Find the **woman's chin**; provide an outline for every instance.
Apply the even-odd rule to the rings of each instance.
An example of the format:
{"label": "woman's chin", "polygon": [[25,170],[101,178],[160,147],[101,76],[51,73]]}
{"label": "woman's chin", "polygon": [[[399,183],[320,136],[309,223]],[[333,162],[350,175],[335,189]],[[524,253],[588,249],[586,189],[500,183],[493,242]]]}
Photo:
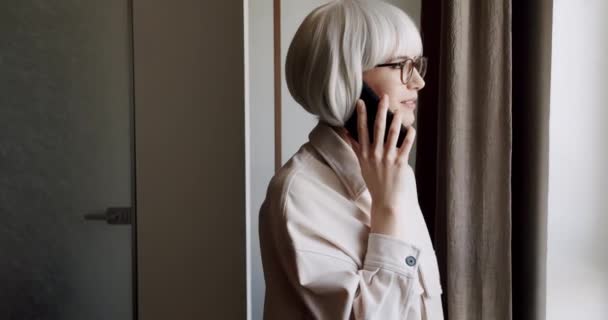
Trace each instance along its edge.
{"label": "woman's chin", "polygon": [[405,117],[407,118],[402,119],[402,122],[403,126],[408,127],[414,124],[415,120],[415,117],[413,113],[412,114],[410,117]]}

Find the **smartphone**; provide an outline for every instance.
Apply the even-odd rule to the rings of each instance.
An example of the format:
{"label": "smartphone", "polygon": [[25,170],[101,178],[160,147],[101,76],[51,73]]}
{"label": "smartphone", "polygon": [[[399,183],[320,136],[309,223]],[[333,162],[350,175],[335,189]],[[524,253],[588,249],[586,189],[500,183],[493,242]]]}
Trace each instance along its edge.
{"label": "smartphone", "polygon": [[[380,99],[376,93],[364,82],[360,98],[364,101],[367,115],[367,121],[368,133],[370,144],[373,143],[374,135],[374,129],[378,107]],[[359,143],[358,134],[358,118],[356,108],[352,115],[345,124],[345,127],[352,137]],[[394,116],[394,113],[389,109],[387,112],[385,129],[384,142],[386,143],[388,137],[388,133]],[[397,142],[397,148],[400,148],[407,134],[407,129],[402,123],[400,126],[400,130]]]}

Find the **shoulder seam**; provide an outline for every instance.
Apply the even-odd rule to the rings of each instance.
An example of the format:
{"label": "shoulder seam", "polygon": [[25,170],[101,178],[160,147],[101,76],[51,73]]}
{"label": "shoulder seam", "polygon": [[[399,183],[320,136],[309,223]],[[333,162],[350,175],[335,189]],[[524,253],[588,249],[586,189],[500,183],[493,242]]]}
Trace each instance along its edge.
{"label": "shoulder seam", "polygon": [[[291,185],[294,181],[293,177],[300,172],[303,168],[302,167],[296,169],[289,173],[287,177],[286,176],[286,181],[287,185],[285,187],[285,191],[281,190],[280,209],[283,216],[285,216],[286,211],[285,213],[286,202],[285,198],[286,194],[290,191]],[[305,155],[307,159],[311,157],[311,155],[307,154],[303,154]]]}
{"label": "shoulder seam", "polygon": [[[290,190],[292,184],[294,180],[294,176],[299,173],[304,168],[302,167],[296,169],[289,173],[285,179],[287,184],[281,192],[281,198],[279,203],[280,209],[281,217],[286,224],[286,220],[287,222],[286,215],[286,196]],[[290,240],[288,244],[291,248],[295,249],[294,245],[287,235],[287,230],[283,230],[285,231],[287,240]],[[312,155],[304,153],[305,159],[303,160],[308,160]],[[280,243],[279,246],[283,246]],[[309,165],[305,163],[304,165]]]}

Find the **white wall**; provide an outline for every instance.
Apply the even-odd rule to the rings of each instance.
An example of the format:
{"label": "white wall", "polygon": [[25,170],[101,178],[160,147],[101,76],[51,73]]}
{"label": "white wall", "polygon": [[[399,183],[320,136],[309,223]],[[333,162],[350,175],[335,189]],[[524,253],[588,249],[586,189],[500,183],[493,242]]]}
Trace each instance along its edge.
{"label": "white wall", "polygon": [[258,232],[258,216],[260,207],[265,197],[267,185],[274,172],[274,94],[273,89],[274,83],[273,70],[273,0],[249,0],[248,11],[249,19],[248,23],[249,64],[249,112],[250,130],[246,133],[250,149],[249,213],[250,257],[250,279],[248,296],[251,300],[251,310],[250,319],[262,319],[264,292],[265,288],[261,262]]}
{"label": "white wall", "polygon": [[554,0],[553,21],[550,144],[547,291],[547,319],[554,320],[570,319],[603,320],[608,319],[608,146],[607,140],[608,100],[608,29],[608,2],[603,0],[570,1]]}
{"label": "white wall", "polygon": [[[272,0],[249,0],[248,16],[249,36],[249,73],[250,129],[248,136],[250,147],[250,209],[250,242],[251,278],[250,282],[251,308],[251,319],[262,319],[264,292],[264,281],[260,255],[258,231],[258,219],[259,209],[264,198],[268,182],[274,173],[274,152],[273,43],[273,7]],[[281,0],[281,27],[282,127],[282,164],[286,162],[308,138],[308,134],[317,121],[294,101],[286,87],[284,65],[288,48],[297,28],[309,12],[328,1],[322,0]],[[389,1],[406,11],[419,26],[421,0],[406,0],[398,1]],[[414,144],[409,161],[414,167],[416,146]]]}

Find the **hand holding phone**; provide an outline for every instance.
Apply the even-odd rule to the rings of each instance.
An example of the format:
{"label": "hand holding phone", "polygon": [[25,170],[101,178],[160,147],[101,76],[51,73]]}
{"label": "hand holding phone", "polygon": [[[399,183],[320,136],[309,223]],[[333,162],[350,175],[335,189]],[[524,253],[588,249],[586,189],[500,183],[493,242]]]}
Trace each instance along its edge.
{"label": "hand holding phone", "polygon": [[[362,99],[357,102],[357,109],[354,114],[360,114],[361,117],[354,116],[359,123],[355,122],[352,132],[358,133],[356,142],[353,133],[347,135],[342,133],[357,156],[363,178],[369,191],[371,198],[370,232],[388,235],[407,241],[410,231],[411,219],[410,200],[415,199],[411,196],[415,186],[414,182],[415,176],[413,170],[408,163],[409,154],[415,138],[416,131],[412,126],[407,131],[407,137],[399,138],[404,145],[399,148],[395,148],[397,140],[397,129],[401,127],[401,135],[405,131],[401,121],[403,114],[400,110],[394,117],[394,120],[388,121],[389,112],[385,96],[381,105],[373,104],[368,106]],[[371,144],[372,137],[389,142],[382,144]]]}
{"label": "hand holding phone", "polygon": [[[373,143],[374,133],[374,122],[375,124],[380,99],[376,93],[363,81],[363,89],[360,98],[364,101],[366,110],[367,118],[368,135],[370,139],[370,144]],[[345,127],[353,138],[359,143],[357,124],[358,122],[358,115],[355,109],[352,115],[345,124]],[[384,139],[384,143],[388,137],[388,131],[395,115],[392,111],[388,110],[387,112]],[[401,123],[399,135],[397,141],[397,148],[400,148],[407,134],[408,129],[403,125]]]}

